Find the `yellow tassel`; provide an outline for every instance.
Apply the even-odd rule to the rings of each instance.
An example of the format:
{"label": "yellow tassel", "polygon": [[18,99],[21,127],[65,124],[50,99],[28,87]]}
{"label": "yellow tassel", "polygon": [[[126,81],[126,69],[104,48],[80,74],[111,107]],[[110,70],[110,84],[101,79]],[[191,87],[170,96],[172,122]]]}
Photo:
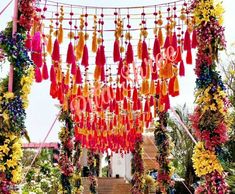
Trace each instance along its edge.
{"label": "yellow tassel", "polygon": [[60,45],[63,41],[63,28],[61,23],[59,28],[58,35],[58,41]]}
{"label": "yellow tassel", "polygon": [[96,53],[97,49],[97,38],[96,34],[93,34],[92,41],[92,52]]}
{"label": "yellow tassel", "polygon": [[83,90],[83,95],[84,97],[88,97],[89,95],[89,87],[87,83],[85,83]]}
{"label": "yellow tassel", "polygon": [[150,95],[155,95],[156,90],[155,89],[155,85],[153,80],[151,80],[150,89]]}
{"label": "yellow tassel", "polygon": [[160,46],[162,47],[164,43],[162,30],[161,27],[158,32],[158,37]]}
{"label": "yellow tassel", "polygon": [[52,43],[53,45],[52,40],[52,35],[49,35],[47,46],[47,51],[51,56],[52,52]]}
{"label": "yellow tassel", "polygon": [[65,85],[69,85],[70,81],[70,70],[68,69],[66,74],[65,81]]}
{"label": "yellow tassel", "polygon": [[174,82],[174,91],[177,92],[179,91],[179,84],[178,77],[176,75]]}
{"label": "yellow tassel", "polygon": [[137,51],[138,59],[142,59],[142,43],[141,39],[139,39]]}
{"label": "yellow tassel", "polygon": [[165,80],[163,81],[162,82],[161,87],[162,95],[165,96],[167,95],[167,84]]}
{"label": "yellow tassel", "polygon": [[72,90],[72,95],[76,95],[77,93],[77,86],[78,85],[74,84]]}

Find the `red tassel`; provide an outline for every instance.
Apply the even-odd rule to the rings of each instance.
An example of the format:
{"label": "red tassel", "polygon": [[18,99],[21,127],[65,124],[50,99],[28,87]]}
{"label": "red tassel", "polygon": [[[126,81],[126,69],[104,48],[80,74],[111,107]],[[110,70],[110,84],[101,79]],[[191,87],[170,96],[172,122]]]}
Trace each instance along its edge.
{"label": "red tassel", "polygon": [[81,64],[86,67],[90,66],[89,65],[89,57],[87,45],[85,44],[84,46],[82,59]]}
{"label": "red tassel", "polygon": [[173,77],[169,80],[168,91],[171,96],[174,96],[174,83],[175,77]]}
{"label": "red tassel", "polygon": [[32,51],[35,52],[41,52],[42,51],[41,48],[41,37],[40,32],[36,32],[33,37],[32,40]]}
{"label": "red tassel", "polygon": [[101,68],[101,81],[105,82],[105,69],[103,65]]}
{"label": "red tassel", "polygon": [[182,61],[182,55],[181,46],[179,46],[178,45],[175,59],[175,63],[180,63],[178,62]]}
{"label": "red tassel", "polygon": [[123,109],[126,110],[127,110],[127,101],[126,96],[123,101]]}
{"label": "red tassel", "polygon": [[57,96],[57,86],[55,82],[52,82],[50,86],[50,95],[53,97],[51,98],[56,98]]}
{"label": "red tassel", "polygon": [[158,78],[157,66],[155,62],[152,68],[152,80],[157,80]]}
{"label": "red tassel", "polygon": [[155,61],[157,54],[159,54],[161,52],[160,45],[159,41],[157,37],[155,37],[153,51],[153,56]]}
{"label": "red tassel", "polygon": [[188,30],[186,30],[184,40],[184,50],[186,50],[186,51],[190,49],[191,49],[191,43],[190,34]]}
{"label": "red tassel", "polygon": [[40,83],[42,81],[42,77],[41,72],[39,68],[40,67],[36,67],[35,72],[35,79],[37,83]]}
{"label": "red tassel", "polygon": [[170,38],[168,34],[165,40],[164,47],[166,50],[170,45]]}
{"label": "red tassel", "polygon": [[129,42],[127,47],[126,56],[126,60],[127,64],[133,63],[134,59],[134,55],[132,46],[130,42]]}
{"label": "red tassel", "polygon": [[121,77],[123,66],[123,62],[121,58],[118,66],[118,75],[120,75]]}
{"label": "red tassel", "polygon": [[44,80],[47,80],[49,78],[47,65],[45,62],[42,68],[42,76]]}
{"label": "red tassel", "polygon": [[192,64],[192,56],[191,47],[188,51],[187,49],[186,63],[188,64]]}
{"label": "red tassel", "polygon": [[165,111],[167,111],[170,107],[170,101],[168,93],[164,98],[165,106]]}
{"label": "red tassel", "polygon": [[119,108],[118,103],[116,103],[115,110],[115,114],[118,115],[119,115]]}
{"label": "red tassel", "polygon": [[197,32],[198,31],[194,30],[192,36],[192,47],[194,50],[197,46]]}
{"label": "red tassel", "polygon": [[92,111],[92,107],[90,101],[90,99],[87,100],[86,108],[86,112],[91,113]]}
{"label": "red tassel", "polygon": [[98,47],[96,54],[95,62],[97,66],[101,66],[101,64],[100,57],[101,59],[100,52],[100,47]]}
{"label": "red tassel", "polygon": [[101,45],[100,48],[100,65],[103,66],[105,65],[106,61],[105,54],[105,50],[103,45]]}
{"label": "red tassel", "polygon": [[128,98],[131,98],[131,87],[129,82],[128,87]]}
{"label": "red tassel", "polygon": [[50,81],[54,83],[56,83],[56,76],[55,72],[54,65],[51,65],[50,72]]}
{"label": "red tassel", "polygon": [[138,110],[142,110],[142,104],[140,99],[139,98],[137,103],[138,105]]}
{"label": "red tassel", "polygon": [[120,57],[120,52],[119,41],[117,38],[114,43],[113,50],[113,58],[114,62],[120,61],[121,55]]}
{"label": "red tassel", "polygon": [[156,95],[159,95],[161,92],[161,86],[159,80],[157,81],[156,90]]}
{"label": "red tassel", "polygon": [[120,89],[117,85],[116,92],[116,101],[120,101],[121,100]]}
{"label": "red tassel", "polygon": [[32,49],[32,36],[31,38],[29,31],[27,34],[27,38],[25,42],[25,46],[30,52]]}
{"label": "red tassel", "polygon": [[148,49],[145,39],[142,44],[142,58],[143,62],[146,58],[147,61],[149,58]]}
{"label": "red tassel", "polygon": [[71,69],[71,73],[72,75],[76,75],[77,71],[77,67],[76,62],[75,60],[72,64]]}
{"label": "red tassel", "polygon": [[185,61],[181,60],[179,68],[179,75],[181,76],[185,76],[185,71],[184,62]]}
{"label": "red tassel", "polygon": [[138,92],[136,87],[134,87],[132,98],[133,103],[134,102],[137,102],[138,98]]}
{"label": "red tassel", "polygon": [[58,40],[56,39],[54,43],[54,45],[52,53],[52,60],[56,61],[60,61],[60,49]]}
{"label": "red tassel", "polygon": [[32,59],[34,63],[37,67],[42,67],[43,62],[42,59],[42,52],[33,52],[32,50]]}
{"label": "red tassel", "polygon": [[150,98],[150,107],[154,106],[154,97],[152,95]]}
{"label": "red tassel", "polygon": [[149,106],[148,97],[145,101],[144,112],[147,113],[149,112]]}
{"label": "red tassel", "polygon": [[75,62],[74,48],[73,47],[72,42],[70,42],[68,46],[67,52],[67,56],[66,61],[68,64],[71,64]]}
{"label": "red tassel", "polygon": [[76,75],[76,84],[82,84],[82,77],[80,68],[78,65],[76,72],[77,70]]}
{"label": "red tassel", "polygon": [[172,47],[173,47],[176,52],[177,50],[177,46],[178,48],[177,43],[177,36],[175,31],[172,38]]}

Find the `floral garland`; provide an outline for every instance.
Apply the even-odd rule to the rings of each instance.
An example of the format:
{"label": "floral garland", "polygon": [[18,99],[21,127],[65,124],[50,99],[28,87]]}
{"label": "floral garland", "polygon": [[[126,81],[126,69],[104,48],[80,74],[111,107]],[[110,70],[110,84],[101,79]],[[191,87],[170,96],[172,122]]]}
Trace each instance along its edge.
{"label": "floral garland", "polygon": [[59,138],[61,142],[62,146],[61,147],[59,159],[59,167],[61,171],[61,181],[63,192],[66,191],[66,193],[71,194],[72,192],[72,187],[70,182],[70,178],[72,177],[74,171],[74,167],[72,162],[73,156],[72,154],[73,150],[72,131],[73,133],[73,123],[70,117],[70,112],[68,111],[62,111],[60,115],[60,116],[59,120],[64,123],[64,125],[61,129],[60,133],[59,134]]}
{"label": "floral garland", "polygon": [[144,192],[144,170],[143,159],[142,154],[143,150],[142,146],[143,142],[143,138],[141,134],[140,133],[139,137],[136,137],[135,144],[135,148],[132,152],[133,158],[132,156],[131,167],[133,176],[131,181],[132,185],[131,192],[133,194],[143,194]]}
{"label": "floral garland", "polygon": [[170,166],[170,158],[169,160],[170,152],[170,137],[166,129],[167,125],[168,114],[165,112],[159,112],[159,121],[156,123],[156,127],[154,132],[155,140],[155,144],[158,149],[156,160],[158,164],[158,174],[157,179],[159,187],[158,189],[160,189],[161,193],[166,193],[168,192],[171,181],[172,170]]}
{"label": "floral garland", "polygon": [[90,187],[90,191],[92,194],[96,194],[97,192],[97,179],[95,177],[95,156],[94,151],[90,150],[88,152],[88,157],[87,155],[88,159],[89,173]]}
{"label": "floral garland", "polygon": [[223,50],[226,46],[224,35],[224,27],[221,26],[223,19],[222,15],[224,11],[221,3],[211,0],[194,0],[191,8],[192,8],[194,14],[197,34],[198,49],[195,72],[197,76],[196,85],[197,90],[196,93],[196,100],[197,106],[194,111],[194,113],[191,117],[192,125],[195,135],[199,141],[195,147],[193,157],[193,165],[198,176],[204,178],[205,182],[197,188],[196,193],[228,193],[228,189],[224,179],[223,169],[218,159],[222,144],[226,142],[228,139],[227,131],[228,127],[227,113],[228,105],[229,104],[225,93],[225,88],[219,74],[216,70],[216,64],[218,61],[218,51]]}
{"label": "floral garland", "polygon": [[1,176],[0,181],[0,193],[8,194],[17,189],[15,185],[21,181],[21,160],[22,156],[21,141],[21,136],[25,136],[29,140],[26,129],[25,124],[26,113],[25,110],[28,105],[28,96],[34,77],[34,66],[25,47],[26,33],[31,28],[32,24],[29,20],[33,17],[35,12],[33,4],[34,4],[34,0],[25,1],[19,0],[18,4],[19,14],[18,12],[19,21],[17,28],[17,32],[12,37],[12,22],[10,22],[4,31],[0,32],[0,41],[1,57],[7,57],[8,62],[14,67],[13,88],[13,92],[8,92],[8,76],[0,81],[0,157],[0,172]]}

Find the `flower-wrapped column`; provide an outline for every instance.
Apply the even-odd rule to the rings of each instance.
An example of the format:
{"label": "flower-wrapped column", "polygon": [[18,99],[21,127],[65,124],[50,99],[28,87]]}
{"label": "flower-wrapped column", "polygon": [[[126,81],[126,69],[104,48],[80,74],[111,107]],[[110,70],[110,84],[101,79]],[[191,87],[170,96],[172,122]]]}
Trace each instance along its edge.
{"label": "flower-wrapped column", "polygon": [[159,120],[156,125],[156,127],[154,133],[155,140],[155,144],[157,148],[157,153],[156,160],[158,164],[158,173],[157,177],[158,185],[159,186],[157,190],[162,193],[164,193],[164,194],[168,192],[171,180],[171,174],[172,174],[170,166],[170,158],[169,160],[170,152],[170,137],[167,131],[167,124],[168,114],[165,112],[159,112]]}
{"label": "flower-wrapped column", "polygon": [[226,142],[228,138],[227,133],[227,111],[228,101],[225,92],[225,88],[222,82],[221,77],[216,69],[218,61],[218,51],[225,48],[224,28],[222,26],[222,17],[223,9],[221,4],[213,0],[195,0],[192,5],[192,9],[194,14],[198,48],[195,73],[196,72],[197,77],[196,84],[196,94],[195,94],[197,106],[194,111],[194,113],[191,117],[192,125],[195,135],[199,141],[195,147],[192,160],[197,176],[201,177],[204,182],[197,188],[196,193],[202,193],[221,194],[228,193],[227,183],[225,183],[223,169],[218,158],[221,151],[222,144]]}
{"label": "flower-wrapped column", "polygon": [[142,154],[143,150],[142,143],[143,145],[143,138],[141,133],[138,137],[136,137],[134,150],[132,152],[132,156],[131,167],[131,171],[133,175],[131,182],[132,184],[131,193],[134,194],[143,194],[144,192],[144,167]]}
{"label": "flower-wrapped column", "polygon": [[88,159],[89,173],[90,187],[90,191],[92,194],[96,194],[97,192],[97,180],[95,176],[95,154],[93,150],[89,150],[88,153],[88,157],[87,155]]}

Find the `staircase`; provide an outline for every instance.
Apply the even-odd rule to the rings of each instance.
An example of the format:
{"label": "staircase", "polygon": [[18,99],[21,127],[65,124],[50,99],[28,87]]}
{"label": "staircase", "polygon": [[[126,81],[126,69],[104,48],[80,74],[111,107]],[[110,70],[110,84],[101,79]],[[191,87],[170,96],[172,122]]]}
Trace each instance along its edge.
{"label": "staircase", "polygon": [[[130,194],[131,185],[130,184],[125,182],[123,178],[113,178],[101,177],[103,178],[98,178],[98,186],[97,191],[98,189],[98,194]],[[89,179],[87,178],[83,178],[83,184],[84,190],[83,194],[90,194],[89,189]]]}

